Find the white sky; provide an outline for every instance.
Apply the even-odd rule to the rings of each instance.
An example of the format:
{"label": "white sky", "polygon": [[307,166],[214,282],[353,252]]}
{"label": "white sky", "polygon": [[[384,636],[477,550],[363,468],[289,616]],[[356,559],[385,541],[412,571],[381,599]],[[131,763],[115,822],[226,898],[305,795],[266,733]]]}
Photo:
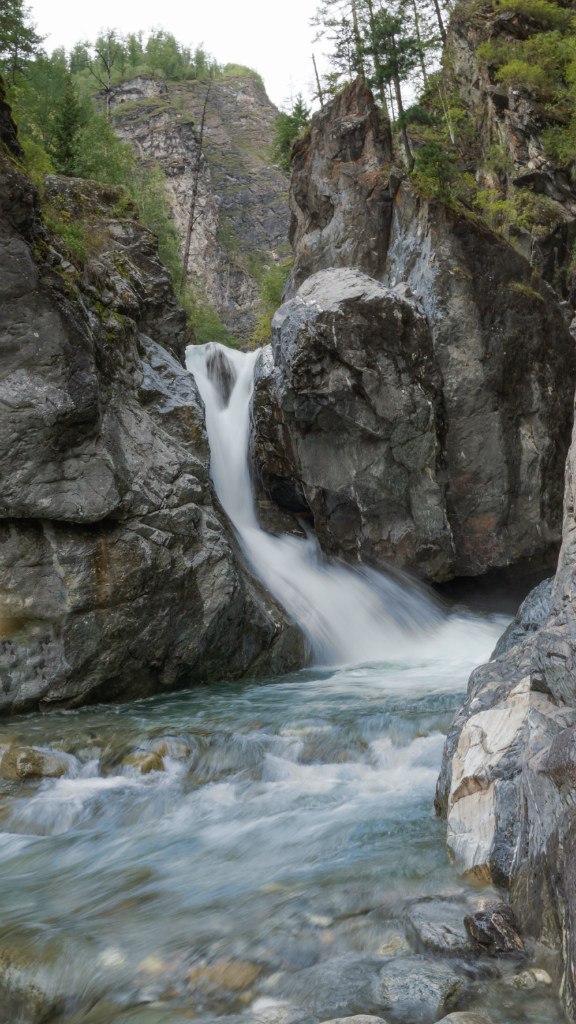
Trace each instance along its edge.
{"label": "white sky", "polygon": [[317,7],[317,0],[223,0],[203,0],[194,2],[177,0],[101,0],[86,4],[74,0],[28,0],[32,18],[41,35],[47,35],[44,45],[48,51],[63,45],[68,51],[78,40],[94,40],[102,28],[113,28],[123,33],[161,27],[175,35],[180,42],[194,46],[200,44],[221,63],[240,63],[253,67],[262,75],[270,98],[279,106],[286,106],[300,91],[308,100],[312,91],[313,73],[311,55],[313,48],[320,67],[326,66],[321,53],[326,50],[325,42],[313,43],[315,32],[308,24]]}

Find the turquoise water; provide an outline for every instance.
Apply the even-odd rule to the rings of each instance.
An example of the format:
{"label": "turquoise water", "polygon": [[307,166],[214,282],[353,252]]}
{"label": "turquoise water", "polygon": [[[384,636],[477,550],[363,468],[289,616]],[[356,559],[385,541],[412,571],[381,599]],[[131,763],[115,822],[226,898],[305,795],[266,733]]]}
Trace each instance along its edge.
{"label": "turquoise water", "polygon": [[[218,1018],[273,1023],[323,1019],[322,1013],[308,1014],[297,1001],[302,970],[343,956],[404,957],[412,955],[403,923],[407,904],[425,894],[459,895],[468,891],[452,872],[445,851],[445,826],[434,817],[432,802],[444,737],[471,668],[488,656],[506,621],[462,614],[450,617],[441,636],[422,636],[400,661],[328,670],[308,670],[279,680],[218,686],[122,706],[97,707],[45,717],[29,715],[0,728],[0,744],[16,742],[66,753],[66,775],[52,779],[0,783],[0,976],[12,1002],[5,1024],[25,1024],[42,1019],[31,1006],[31,986],[41,1006],[51,1005],[54,1022],[170,1024]],[[467,1001],[486,1010],[495,1024],[511,1020],[562,1020],[548,989],[524,994],[491,977],[472,982]],[[521,969],[518,965],[499,965],[506,975]]]}

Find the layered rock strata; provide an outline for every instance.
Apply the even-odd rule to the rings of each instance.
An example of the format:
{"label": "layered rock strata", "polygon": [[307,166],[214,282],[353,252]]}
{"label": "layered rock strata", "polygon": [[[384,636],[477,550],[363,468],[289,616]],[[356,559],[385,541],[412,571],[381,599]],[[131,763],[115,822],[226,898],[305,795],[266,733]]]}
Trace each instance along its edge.
{"label": "layered rock strata", "polygon": [[[102,699],[123,700],[210,679],[279,671],[300,664],[304,653],[296,630],[247,573],[212,489],[203,411],[194,382],[181,363],[186,337],[184,314],[176,302],[168,273],[159,261],[154,238],[140,226],[118,190],[71,179],[50,179],[44,207],[53,233],[45,230],[35,191],[7,154],[0,158],[0,331],[2,352],[0,384],[0,631],[0,713],[76,705]],[[14,150],[13,127],[6,115],[3,138]]]}

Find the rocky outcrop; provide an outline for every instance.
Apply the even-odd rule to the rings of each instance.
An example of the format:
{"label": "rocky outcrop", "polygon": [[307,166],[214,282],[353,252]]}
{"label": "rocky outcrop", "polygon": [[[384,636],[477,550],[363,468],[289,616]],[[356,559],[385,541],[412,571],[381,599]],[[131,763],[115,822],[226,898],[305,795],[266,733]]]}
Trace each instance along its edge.
{"label": "rocky outcrop", "polygon": [[123,700],[214,678],[280,670],[302,663],[302,649],[298,635],[275,604],[248,575],[212,491],[203,410],[193,381],[182,365],[186,320],[174,297],[169,276],[157,257],[155,240],[137,221],[118,190],[71,179],[50,179],[43,210],[52,233],[44,229],[34,189],[6,156],[0,156],[1,407],[0,580],[0,713],[75,705],[102,699]]}
{"label": "rocky outcrop", "polygon": [[[278,114],[257,77],[247,74],[206,82],[169,83],[144,75],[114,87],[112,98],[113,124],[120,137],[129,143],[144,167],[158,167],[163,171],[182,250],[187,233],[192,195],[197,192],[189,262],[189,281],[216,309],[223,323],[238,337],[249,336],[259,307],[259,275],[264,267],[285,259],[288,254],[288,180],[283,171],[273,165],[270,152],[274,122]],[[207,95],[202,151],[199,155],[199,134],[205,99]]]}
{"label": "rocky outcrop", "polygon": [[558,568],[547,608],[545,587],[540,586],[523,605],[513,634],[509,632],[500,656],[472,673],[466,702],[457,715],[448,736],[437,793],[437,807],[448,819],[448,841],[459,869],[510,888],[511,902],[524,932],[561,949],[563,966],[561,990],[570,1019],[576,1019],[576,972],[575,886],[576,821],[573,796],[576,777],[576,521],[575,517],[576,435],[567,462],[563,541]]}
{"label": "rocky outcrop", "polygon": [[[386,255],[372,271],[397,294],[374,316],[371,298],[365,306],[362,295],[386,294],[377,283],[364,278],[355,303],[344,301],[336,313],[337,289],[353,279],[334,269],[307,282],[275,319],[272,358],[259,378],[255,408],[254,462],[264,497],[291,512],[311,514],[322,546],[330,553],[383,566],[387,562],[413,568],[436,580],[481,573],[531,558],[552,564],[560,541],[563,465],[569,441],[576,367],[573,342],[555,294],[547,284],[535,281],[528,262],[501,238],[472,220],[420,199],[406,182],[397,187]],[[396,367],[396,390],[383,368],[390,338],[400,338],[405,305],[417,311],[421,324],[418,352]],[[413,408],[406,422],[406,372],[412,383],[434,395],[428,420]],[[374,459],[379,445],[399,424],[404,420],[402,448],[394,437],[395,458]],[[299,275],[309,263],[309,237],[303,234],[295,257]],[[332,109],[336,135],[343,117],[342,98]],[[338,252],[341,265],[359,259],[357,250]],[[325,108],[318,130],[328,137],[330,108]],[[414,437],[426,438],[426,451],[415,452]],[[328,173],[321,169],[316,191],[324,189]],[[371,397],[360,382],[373,374]],[[413,354],[413,343],[403,340],[397,348]],[[296,175],[293,189],[305,188]],[[360,232],[359,247],[367,241]]]}
{"label": "rocky outcrop", "polygon": [[295,298],[280,308],[273,322],[272,360],[263,362],[257,375],[253,411],[253,446],[263,488],[286,510],[311,515],[321,547],[328,553],[377,564],[390,561],[419,568],[423,573],[438,578],[448,574],[454,559],[451,534],[444,510],[439,435],[441,431],[441,384],[426,320],[416,306],[357,270],[327,270],[314,275],[301,288]]}
{"label": "rocky outcrop", "polygon": [[454,89],[475,129],[470,138],[469,160],[480,185],[498,189],[501,199],[513,200],[515,195],[530,205],[530,216],[514,223],[510,232],[510,240],[530,261],[532,266],[562,294],[574,300],[573,272],[569,266],[576,235],[576,191],[569,167],[558,167],[545,148],[545,131],[556,123],[550,107],[540,102],[526,89],[502,85],[496,78],[497,66],[477,54],[480,44],[492,44],[496,53],[499,46],[523,40],[542,30],[537,9],[496,9],[491,5],[457,4],[451,21],[447,46],[450,52],[450,87]]}
{"label": "rocky outcrop", "polygon": [[384,125],[369,88],[359,79],[346,87],[313,117],[309,130],[293,149],[290,195],[290,241],[294,250],[295,262],[285,290],[285,297],[291,297],[308,277],[320,270],[331,267],[350,267],[378,278],[385,262],[392,212],[393,185],[389,182],[392,156],[392,145],[389,125]]}

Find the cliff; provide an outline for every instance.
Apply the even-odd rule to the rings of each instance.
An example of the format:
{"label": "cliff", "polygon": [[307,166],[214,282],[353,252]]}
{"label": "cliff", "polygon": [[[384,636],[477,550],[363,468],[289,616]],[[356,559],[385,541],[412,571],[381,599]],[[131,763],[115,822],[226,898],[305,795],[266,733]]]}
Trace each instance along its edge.
{"label": "cliff", "polygon": [[[553,566],[560,540],[563,466],[569,442],[576,371],[573,342],[559,297],[516,248],[466,209],[426,198],[390,161],[390,144],[367,86],[355,82],[313,118],[311,132],[296,146],[290,195],[295,261],[286,296],[295,296],[279,311],[273,325],[273,359],[257,384],[253,460],[264,510],[272,503],[291,512],[298,509],[312,518],[322,547],[329,553],[383,567],[390,563],[417,570],[432,580],[479,574],[529,559]],[[324,314],[330,309],[339,270],[323,270],[336,276],[325,297],[305,291],[315,272],[327,268],[359,268],[388,289],[389,300],[377,316],[366,308],[350,314],[348,324],[343,303],[341,328],[331,337]],[[423,318],[430,354],[425,371],[417,358],[396,370],[396,389],[385,386],[368,353],[387,346],[411,308]],[[408,385],[429,398],[428,413],[423,417],[419,401],[400,413]],[[327,334],[320,347],[315,341],[320,323]],[[332,453],[345,450],[338,473]],[[394,434],[397,418],[403,420],[403,435]],[[311,309],[304,323],[302,307]]]}
{"label": "cliff", "polygon": [[[183,249],[185,243],[193,191],[197,189],[196,211],[191,239],[189,281],[194,290],[208,300],[233,335],[249,338],[259,306],[259,278],[264,269],[288,256],[288,176],[272,164],[271,149],[274,121],[278,114],[256,76],[242,75],[206,82],[169,83],[150,77],[140,77],[115,87],[112,97],[113,124],[120,137],[129,143],[142,164],[162,169]],[[206,104],[202,151],[199,155],[199,139],[205,100]]]}
{"label": "cliff", "polygon": [[302,663],[302,645],[295,629],[248,574],[212,490],[203,410],[194,382],[181,363],[186,339],[185,317],[175,298],[169,276],[157,256],[156,244],[120,191],[73,179],[49,178],[43,202],[14,160],[19,148],[6,106],[0,105],[3,148],[0,158],[1,304],[0,453],[2,488],[0,496],[0,713],[77,705],[97,700],[121,700],[217,678],[281,671]]}

